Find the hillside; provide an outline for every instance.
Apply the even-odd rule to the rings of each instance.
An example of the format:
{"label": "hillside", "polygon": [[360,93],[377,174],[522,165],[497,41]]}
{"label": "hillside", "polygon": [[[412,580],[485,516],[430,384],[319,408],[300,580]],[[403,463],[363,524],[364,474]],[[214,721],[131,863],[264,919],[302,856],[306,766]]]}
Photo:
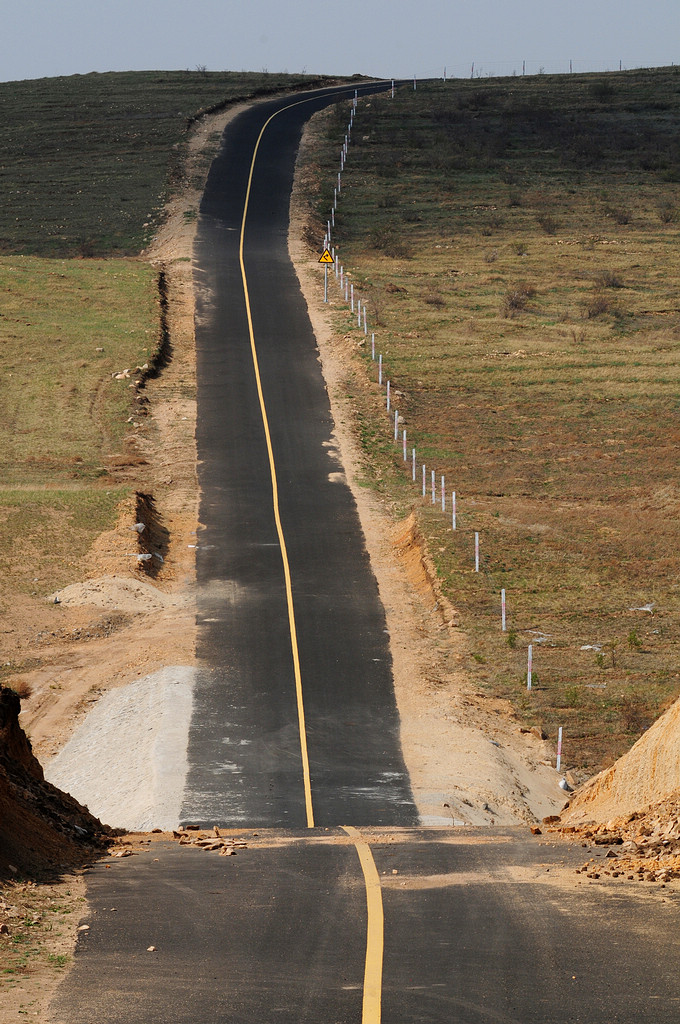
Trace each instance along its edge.
{"label": "hillside", "polygon": [[[680,226],[680,152],[674,127],[680,112],[680,69],[672,68],[618,74],[423,83],[359,104],[332,235],[339,261],[365,307],[377,355],[335,286],[331,291],[336,330],[355,346],[355,374],[349,386],[356,405],[368,477],[399,518],[415,510],[445,589],[471,642],[466,667],[483,693],[510,699],[527,726],[543,729],[556,744],[558,726],[564,729],[563,765],[579,781],[612,764],[679,695],[680,598],[675,582],[680,571],[680,496],[676,479],[679,310],[674,284]],[[348,109],[319,117],[319,145],[307,170],[317,184],[306,237],[317,248],[333,202],[338,146],[347,128]],[[533,646],[533,687],[526,692],[528,645]],[[439,476],[447,481],[447,513],[439,509]],[[507,595],[508,629],[501,632],[501,588]],[[480,537],[480,572],[474,569],[474,533]],[[385,379],[392,383],[392,409],[385,412]],[[451,490],[457,495],[457,529],[452,531]],[[430,499],[430,472],[437,477],[437,502]],[[411,482],[411,448],[416,448],[416,482]],[[402,431],[408,433],[408,462],[403,462]],[[421,467],[426,466],[427,494],[421,495]],[[398,411],[399,443],[394,440],[394,409]],[[382,388],[378,384],[378,353],[382,358]]]}

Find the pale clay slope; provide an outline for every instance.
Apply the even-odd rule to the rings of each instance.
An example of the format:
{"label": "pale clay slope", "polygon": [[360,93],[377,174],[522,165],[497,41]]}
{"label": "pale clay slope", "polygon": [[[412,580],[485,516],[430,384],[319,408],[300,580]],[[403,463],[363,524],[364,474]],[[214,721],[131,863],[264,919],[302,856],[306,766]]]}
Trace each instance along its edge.
{"label": "pale clay slope", "polygon": [[615,817],[646,809],[650,805],[678,793],[680,789],[680,701],[676,701],[640,738],[630,750],[608,769],[587,782],[572,799],[569,810],[562,817],[571,824],[589,821],[605,822]]}

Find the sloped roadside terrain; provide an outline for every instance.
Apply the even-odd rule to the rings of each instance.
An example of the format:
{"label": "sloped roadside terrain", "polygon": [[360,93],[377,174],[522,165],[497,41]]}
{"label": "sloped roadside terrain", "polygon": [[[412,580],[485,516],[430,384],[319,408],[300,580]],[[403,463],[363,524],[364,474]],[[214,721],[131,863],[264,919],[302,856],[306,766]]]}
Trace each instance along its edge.
{"label": "sloped roadside terrain", "polygon": [[72,797],[46,782],[42,768],[18,722],[20,699],[12,690],[2,688],[0,692],[0,873],[4,875],[27,874],[46,869],[64,868],[83,863],[103,850],[115,834],[108,826],[104,825]]}

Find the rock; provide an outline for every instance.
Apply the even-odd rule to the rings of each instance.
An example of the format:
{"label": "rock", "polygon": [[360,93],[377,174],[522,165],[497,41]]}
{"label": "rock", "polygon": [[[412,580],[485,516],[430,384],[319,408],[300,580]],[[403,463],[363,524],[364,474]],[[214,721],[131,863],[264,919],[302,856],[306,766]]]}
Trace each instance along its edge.
{"label": "rock", "polygon": [[147,947],[147,951],[152,952],[157,951],[157,947],[154,945],[150,945],[152,946]]}
{"label": "rock", "polygon": [[77,931],[79,932],[83,932],[91,929],[89,924],[83,924],[78,927]]}
{"label": "rock", "polygon": [[540,740],[547,740],[547,735],[543,729],[539,727],[533,727],[530,731],[532,735],[536,736]]}
{"label": "rock", "polygon": [[557,823],[560,821],[559,815],[550,815],[543,818],[542,821],[543,824],[546,825]]}
{"label": "rock", "polygon": [[0,923],[0,934],[9,934],[9,927],[6,923],[2,923],[1,925]]}
{"label": "rock", "polygon": [[543,833],[542,832],[539,826],[535,825],[531,826],[530,827],[530,831],[532,835],[540,835]]}
{"label": "rock", "polygon": [[596,845],[623,845],[623,840],[620,835],[605,832],[594,836],[592,841]]}

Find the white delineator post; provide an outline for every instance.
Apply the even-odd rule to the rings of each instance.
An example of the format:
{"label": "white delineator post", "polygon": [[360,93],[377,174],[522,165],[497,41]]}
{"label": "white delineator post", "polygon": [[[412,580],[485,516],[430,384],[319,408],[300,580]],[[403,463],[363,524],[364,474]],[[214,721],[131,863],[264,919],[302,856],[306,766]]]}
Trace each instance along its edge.
{"label": "white delineator post", "polygon": [[379,354],[379,377],[378,381],[379,385],[382,385],[382,354]]}
{"label": "white delineator post", "polygon": [[371,338],[371,348],[372,360],[375,361],[375,335],[376,334],[372,333]]}
{"label": "white delineator post", "polygon": [[422,496],[425,497],[426,493],[426,467],[423,463],[422,470]]}
{"label": "white delineator post", "polygon": [[475,531],[475,572],[479,572],[479,533]]}
{"label": "white delineator post", "polygon": [[435,504],[436,499],[435,490],[436,485],[435,482],[435,470],[431,470],[431,486],[432,504]]}
{"label": "white delineator post", "polygon": [[456,529],[456,493],[454,490],[452,493],[452,528],[454,532]]}
{"label": "white delineator post", "polygon": [[561,771],[562,745],[562,740],[563,728],[559,726],[558,733],[557,758],[556,763],[556,769],[558,773]]}
{"label": "white delineator post", "polygon": [[355,310],[354,295],[354,287],[353,282],[350,286],[351,307],[351,311],[353,314]]}
{"label": "white delineator post", "polygon": [[532,653],[533,655],[531,643],[528,647],[527,672],[527,689],[529,692],[532,688],[532,664],[533,660]]}
{"label": "white delineator post", "polygon": [[398,440],[398,419],[399,417],[398,410],[395,409],[394,422],[394,436],[395,444]]}
{"label": "white delineator post", "polygon": [[402,440],[403,444],[403,461],[407,462],[407,433],[405,428],[403,431],[403,436]]}
{"label": "white delineator post", "polygon": [[506,593],[505,589],[501,589],[501,611],[502,627],[502,631],[506,631]]}
{"label": "white delineator post", "polygon": [[444,513],[446,509],[445,488],[445,478],[442,474],[441,479],[441,498],[442,510]]}
{"label": "white delineator post", "polygon": [[363,321],[364,333],[366,336],[368,332],[367,329],[367,322],[366,305],[364,302],[363,311]]}
{"label": "white delineator post", "polygon": [[414,447],[412,450],[412,481],[415,482],[416,478],[416,450]]}
{"label": "white delineator post", "polygon": [[390,380],[387,380],[386,387],[386,408],[388,412],[390,409]]}

